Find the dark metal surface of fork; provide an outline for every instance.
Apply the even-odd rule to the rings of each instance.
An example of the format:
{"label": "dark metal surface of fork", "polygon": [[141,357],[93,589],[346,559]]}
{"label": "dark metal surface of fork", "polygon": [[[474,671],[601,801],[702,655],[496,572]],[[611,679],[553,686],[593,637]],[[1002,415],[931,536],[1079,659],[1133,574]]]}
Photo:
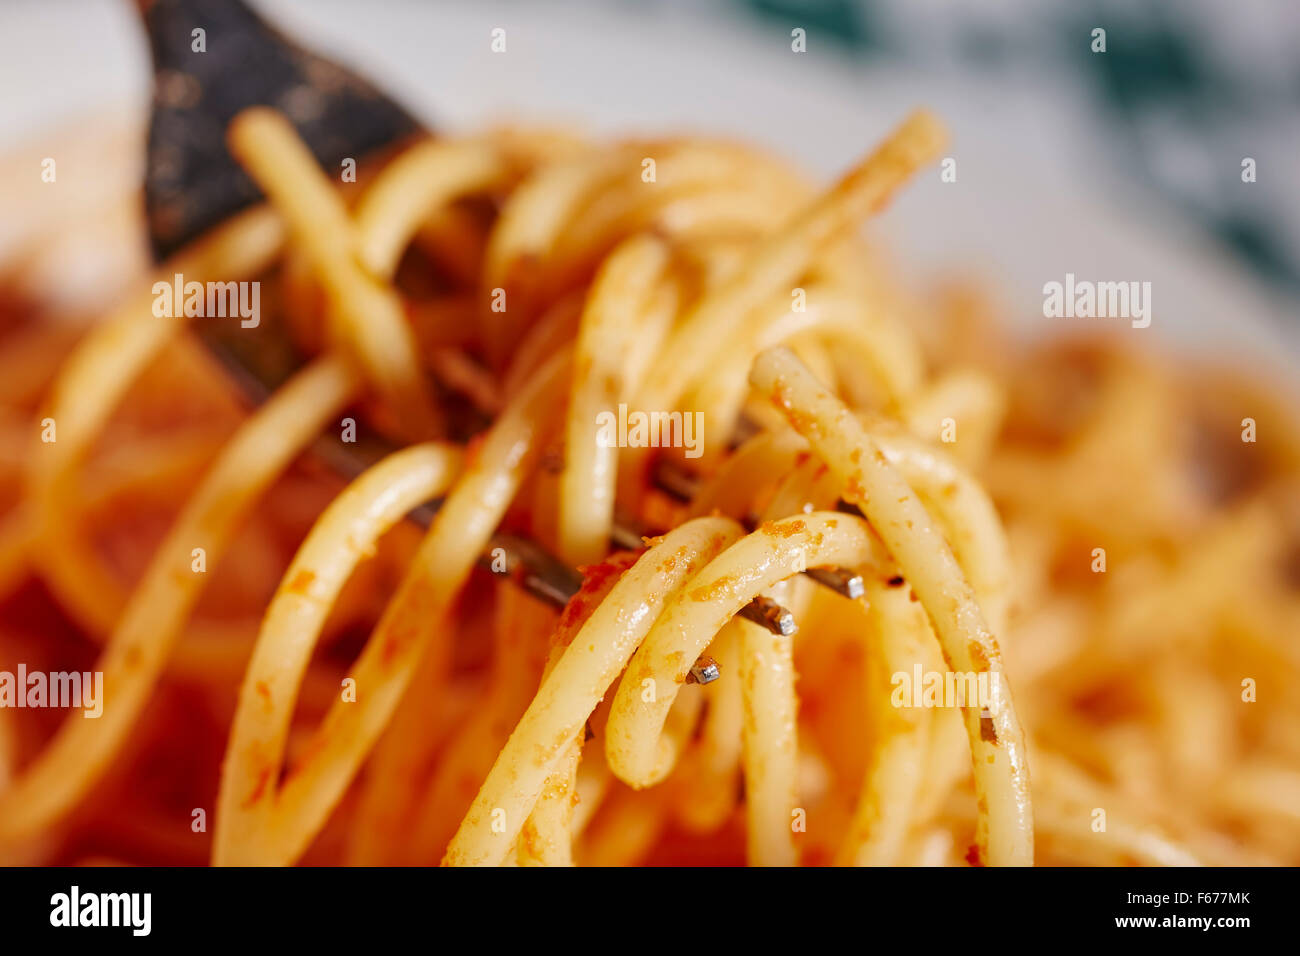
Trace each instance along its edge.
{"label": "dark metal surface of fork", "polygon": [[286,114],[325,169],[339,169],[343,159],[361,157],[418,132],[419,125],[406,110],[356,74],[289,41],[240,0],[146,0],[142,4],[154,64],[155,82],[146,167],[145,196],[150,240],[155,258],[161,258],[260,198],[260,192],[228,153],[225,140],[227,124],[242,110],[253,105],[271,105]]}

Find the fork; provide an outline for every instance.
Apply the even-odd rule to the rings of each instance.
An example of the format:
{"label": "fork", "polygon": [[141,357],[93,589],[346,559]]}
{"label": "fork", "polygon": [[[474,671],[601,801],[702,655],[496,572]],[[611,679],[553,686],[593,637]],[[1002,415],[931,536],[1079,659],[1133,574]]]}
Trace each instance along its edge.
{"label": "fork", "polygon": [[[346,157],[358,158],[398,147],[425,132],[408,111],[357,74],[292,42],[239,0],[137,0],[149,37],[154,69],[154,92],[149,129],[144,193],[150,245],[158,261],[245,207],[261,200],[260,192],[229,154],[225,139],[227,125],[243,108],[269,104],[285,113],[323,167],[334,168]],[[232,323],[205,321],[190,327],[252,402],[261,403],[305,362],[281,323],[262,321],[255,331]],[[498,532],[478,562],[492,568],[494,553],[505,556],[506,573],[529,594],[555,607],[563,607],[580,587],[583,577],[528,537]],[[341,476],[352,479],[396,447],[372,435],[346,446],[330,439],[318,439],[311,452]],[[791,612],[761,595],[739,613],[775,633],[790,635],[797,629]],[[855,600],[864,592],[861,576],[839,569],[811,569],[805,574]],[[689,495],[693,478],[666,462],[658,469],[656,484],[681,499]],[[617,521],[610,541],[614,548],[643,548],[642,532],[625,519]],[[409,517],[427,527],[437,510],[436,502],[414,509]],[[693,679],[704,683],[718,676],[716,666],[701,664],[692,670]]]}

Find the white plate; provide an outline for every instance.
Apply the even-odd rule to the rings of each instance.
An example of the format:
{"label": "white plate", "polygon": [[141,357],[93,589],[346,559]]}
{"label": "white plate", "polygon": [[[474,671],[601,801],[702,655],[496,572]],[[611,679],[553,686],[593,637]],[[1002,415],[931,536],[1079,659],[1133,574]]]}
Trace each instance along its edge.
{"label": "white plate", "polygon": [[[1000,291],[1013,319],[1032,335],[1090,322],[1125,328],[1125,320],[1045,319],[1042,286],[1071,272],[1082,278],[1152,282],[1152,327],[1125,333],[1201,352],[1211,350],[1293,365],[1300,350],[1300,325],[1206,236],[1105,175],[1087,139],[1098,131],[1077,126],[1051,89],[1001,90],[962,76],[910,75],[904,68],[868,69],[847,65],[813,32],[807,54],[791,53],[788,37],[683,9],[553,2],[357,2],[353,0],[264,0],[258,6],[292,33],[364,71],[442,128],[465,128],[513,118],[535,123],[570,122],[595,132],[677,132],[693,130],[757,140],[826,177],[854,161],[913,105],[927,104],[941,113],[953,128],[958,182],[942,184],[935,169],[912,185],[882,220],[882,233],[898,250],[897,258],[929,273],[954,269],[983,272]],[[10,145],[74,118],[127,103],[144,110],[150,78],[146,47],[129,5],[121,0],[8,1],[0,10],[0,137]],[[490,52],[491,30],[505,28],[507,53]],[[1225,189],[1242,187],[1233,170],[1226,170]]]}

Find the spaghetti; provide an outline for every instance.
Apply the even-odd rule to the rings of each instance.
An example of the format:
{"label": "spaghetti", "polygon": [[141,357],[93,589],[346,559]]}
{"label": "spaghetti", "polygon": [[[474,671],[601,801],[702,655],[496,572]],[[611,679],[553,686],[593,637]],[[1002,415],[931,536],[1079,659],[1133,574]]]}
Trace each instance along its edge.
{"label": "spaghetti", "polygon": [[[996,336],[970,292],[920,303],[890,281],[885,257],[856,232],[945,142],[938,120],[919,112],[822,194],[780,163],[734,144],[688,140],[592,145],[556,132],[507,130],[414,145],[352,186],[334,187],[281,115],[256,108],[231,124],[230,148],[269,198],[158,268],[163,279],[265,282],[274,316],[312,359],[262,407],[245,415],[177,317],[154,315],[151,278],[81,337],[29,320],[0,342],[0,598],[0,661],[47,669],[97,656],[107,693],[102,719],[0,709],[0,860],[17,861],[551,865],[655,862],[789,864],[1259,863],[1300,860],[1298,702],[1277,689],[1300,676],[1300,590],[1286,563],[1296,536],[1300,432],[1274,395],[1218,373],[1213,390],[1147,356],[1106,343],[999,349],[981,363],[964,343]],[[528,535],[583,572],[583,586],[558,616],[477,564],[500,527]],[[344,416],[404,444],[345,487],[302,454],[319,435],[343,437]],[[665,441],[608,443],[597,423],[628,408],[665,427]],[[993,690],[955,702],[896,692],[912,673]],[[737,615],[755,596],[780,601],[800,626],[777,634]],[[838,596],[799,573],[833,566],[862,575],[863,598]],[[660,532],[629,551],[612,546],[617,518]],[[451,438],[465,404],[493,421],[466,443]],[[1269,444],[1232,443],[1236,419],[1252,414]],[[699,413],[703,454],[686,456],[679,422]],[[441,507],[423,537],[402,516],[436,499]],[[665,493],[665,468],[687,488]]]}

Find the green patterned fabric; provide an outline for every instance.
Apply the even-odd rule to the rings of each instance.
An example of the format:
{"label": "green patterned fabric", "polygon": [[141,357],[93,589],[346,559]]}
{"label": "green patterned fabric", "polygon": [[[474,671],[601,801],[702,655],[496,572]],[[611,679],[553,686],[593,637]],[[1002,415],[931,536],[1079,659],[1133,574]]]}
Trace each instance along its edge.
{"label": "green patterned fabric", "polygon": [[[1300,3],[1295,0],[887,0],[727,0],[721,5],[737,16],[783,32],[793,24],[832,38],[843,56],[873,64],[905,63],[908,67],[999,78],[1065,90],[1069,98],[1061,113],[1106,131],[1114,166],[1210,230],[1263,278],[1290,293],[1300,293],[1300,154]],[[1247,189],[1241,189],[1240,162],[1247,155],[1257,160],[1260,178]],[[1106,29],[1107,52],[1094,54],[1087,43],[1093,27]]]}

